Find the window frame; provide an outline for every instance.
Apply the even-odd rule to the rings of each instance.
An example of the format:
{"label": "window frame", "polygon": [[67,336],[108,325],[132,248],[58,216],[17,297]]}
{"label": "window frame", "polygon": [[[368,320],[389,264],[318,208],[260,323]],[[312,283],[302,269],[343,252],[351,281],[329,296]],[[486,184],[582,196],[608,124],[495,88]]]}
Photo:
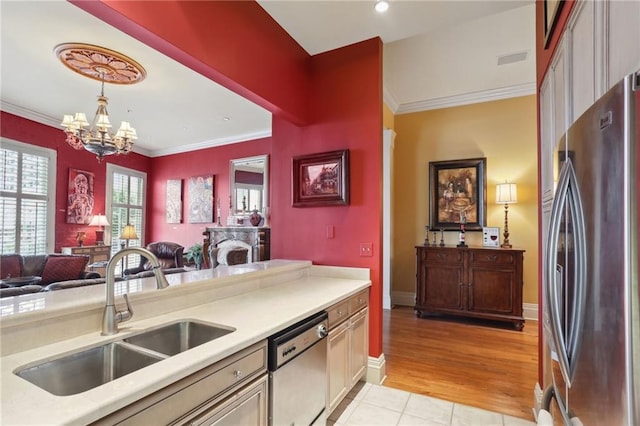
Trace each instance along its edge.
{"label": "window frame", "polygon": [[[142,180],[142,203],[141,208],[142,212],[141,223],[141,228],[139,231],[138,239],[140,247],[145,247],[145,241],[146,215],[148,180],[147,173],[137,170],[124,167],[109,163],[107,163],[106,172],[105,210],[105,212],[110,223],[112,222],[113,202],[113,177],[115,173],[126,175],[130,177],[136,177]],[[110,232],[105,232],[105,244],[112,246],[112,255],[114,250],[111,236],[113,230]]]}
{"label": "window frame", "polygon": [[[47,188],[47,197],[29,195],[25,196],[22,195],[22,190],[21,179],[19,182],[16,194],[6,191],[0,191],[0,196],[15,198],[17,202],[18,207],[22,199],[45,199],[47,203],[46,235],[45,246],[45,253],[37,253],[42,254],[53,253],[55,246],[56,207],[57,169],[57,152],[52,149],[38,146],[10,139],[4,137],[0,137],[0,148],[18,152],[20,156],[27,154],[45,157],[48,159]],[[17,223],[16,248],[16,252],[20,254],[19,240],[20,242],[20,224],[21,220],[17,215],[19,222]]]}

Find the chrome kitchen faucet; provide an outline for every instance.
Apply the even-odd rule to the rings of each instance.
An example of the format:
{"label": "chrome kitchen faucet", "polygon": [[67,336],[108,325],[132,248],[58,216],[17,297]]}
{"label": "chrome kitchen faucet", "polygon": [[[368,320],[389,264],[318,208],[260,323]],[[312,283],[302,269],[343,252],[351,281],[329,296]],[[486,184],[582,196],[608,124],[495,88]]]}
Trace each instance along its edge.
{"label": "chrome kitchen faucet", "polygon": [[131,319],[133,315],[133,311],[129,303],[127,294],[122,294],[126,304],[126,309],[118,312],[115,305],[115,269],[117,264],[121,259],[129,254],[136,253],[144,257],[151,263],[155,275],[157,288],[162,289],[167,288],[169,284],[162,270],[158,258],[150,251],[144,248],[138,247],[128,247],[117,252],[110,260],[107,266],[106,273],[106,299],[102,322],[102,335],[112,335],[118,332],[118,323],[127,321]]}

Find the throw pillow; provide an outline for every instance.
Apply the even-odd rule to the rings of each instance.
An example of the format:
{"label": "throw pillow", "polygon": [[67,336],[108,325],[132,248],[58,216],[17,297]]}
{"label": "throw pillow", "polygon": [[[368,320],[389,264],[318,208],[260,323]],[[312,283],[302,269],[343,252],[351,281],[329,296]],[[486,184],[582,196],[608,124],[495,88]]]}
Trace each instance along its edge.
{"label": "throw pillow", "polygon": [[22,273],[21,256],[17,254],[9,254],[7,255],[2,255],[0,261],[0,273],[2,278],[20,277]]}
{"label": "throw pillow", "polygon": [[42,274],[42,280],[41,285],[46,285],[55,282],[79,279],[87,264],[90,256],[84,255],[65,255],[49,254],[47,258]]}

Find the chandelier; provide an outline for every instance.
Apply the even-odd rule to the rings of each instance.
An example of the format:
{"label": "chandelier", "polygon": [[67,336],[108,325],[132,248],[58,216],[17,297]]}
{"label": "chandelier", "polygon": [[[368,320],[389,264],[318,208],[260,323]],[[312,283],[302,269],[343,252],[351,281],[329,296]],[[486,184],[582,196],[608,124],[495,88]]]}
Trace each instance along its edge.
{"label": "chandelier", "polygon": [[99,163],[106,156],[117,154],[128,154],[132,149],[137,136],[136,130],[126,121],[122,121],[119,129],[114,134],[107,109],[108,99],[104,94],[104,81],[116,84],[133,84],[143,80],[147,73],[138,63],[124,55],[108,49],[93,45],[74,43],[66,43],[56,46],[55,53],[65,66],[76,72],[93,79],[101,81],[101,92],[97,99],[98,106],[93,121],[89,123],[85,113],[79,112],[74,115],[64,115],[61,125],[67,136],[66,142],[75,149],[79,150],[84,149],[96,155]]}

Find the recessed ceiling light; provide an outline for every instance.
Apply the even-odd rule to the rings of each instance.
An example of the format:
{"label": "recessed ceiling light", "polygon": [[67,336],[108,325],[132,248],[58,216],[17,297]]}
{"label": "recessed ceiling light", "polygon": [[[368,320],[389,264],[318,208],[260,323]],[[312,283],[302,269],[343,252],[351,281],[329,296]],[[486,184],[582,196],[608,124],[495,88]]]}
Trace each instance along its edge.
{"label": "recessed ceiling light", "polygon": [[383,13],[387,11],[389,7],[389,3],[385,0],[377,0],[375,6],[375,10],[379,13]]}
{"label": "recessed ceiling light", "polygon": [[228,121],[231,119],[227,116],[225,116],[221,119],[223,119],[223,121]]}

